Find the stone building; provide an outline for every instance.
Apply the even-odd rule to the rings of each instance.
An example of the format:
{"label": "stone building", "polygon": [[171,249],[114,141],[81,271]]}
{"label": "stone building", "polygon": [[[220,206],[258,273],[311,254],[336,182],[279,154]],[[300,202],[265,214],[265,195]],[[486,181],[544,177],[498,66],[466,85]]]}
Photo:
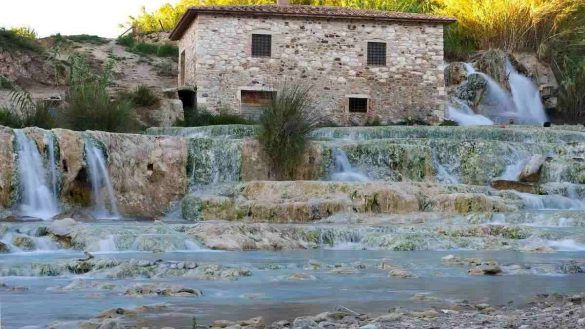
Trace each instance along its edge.
{"label": "stone building", "polygon": [[179,87],[196,89],[196,103],[214,112],[229,111],[253,118],[257,118],[281,80],[301,81],[310,86],[314,97],[313,103],[317,110],[332,123],[343,125],[363,124],[376,118],[383,122],[399,121],[408,118],[434,122],[442,118],[445,93],[443,70],[443,26],[454,21],[450,18],[407,13],[362,10],[349,8],[277,5],[260,6],[205,6],[189,8],[171,34],[170,38],[178,41],[180,53],[179,66]]}

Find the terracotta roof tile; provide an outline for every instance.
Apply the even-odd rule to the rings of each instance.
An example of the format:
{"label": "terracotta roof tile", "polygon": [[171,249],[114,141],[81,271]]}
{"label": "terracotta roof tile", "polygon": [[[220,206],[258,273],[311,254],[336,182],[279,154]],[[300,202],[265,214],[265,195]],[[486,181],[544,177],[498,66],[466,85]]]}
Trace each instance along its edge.
{"label": "terracotta roof tile", "polygon": [[412,13],[371,10],[342,7],[313,6],[303,5],[261,5],[245,6],[200,6],[190,7],[181,19],[169,37],[173,40],[179,40],[198,14],[217,14],[247,16],[308,17],[331,19],[367,20],[438,23],[446,24],[455,22],[455,18]]}

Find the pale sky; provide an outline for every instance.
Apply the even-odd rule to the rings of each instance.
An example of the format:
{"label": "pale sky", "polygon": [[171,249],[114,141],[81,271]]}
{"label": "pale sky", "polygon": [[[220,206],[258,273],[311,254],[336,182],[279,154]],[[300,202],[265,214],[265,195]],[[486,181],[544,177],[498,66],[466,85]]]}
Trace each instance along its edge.
{"label": "pale sky", "polygon": [[65,35],[78,34],[92,34],[107,37],[115,37],[124,31],[118,25],[128,23],[128,16],[137,15],[141,7],[145,6],[147,10],[157,9],[163,3],[176,3],[176,0],[56,0],[0,0],[0,27],[28,26],[34,29],[42,37],[58,33]]}

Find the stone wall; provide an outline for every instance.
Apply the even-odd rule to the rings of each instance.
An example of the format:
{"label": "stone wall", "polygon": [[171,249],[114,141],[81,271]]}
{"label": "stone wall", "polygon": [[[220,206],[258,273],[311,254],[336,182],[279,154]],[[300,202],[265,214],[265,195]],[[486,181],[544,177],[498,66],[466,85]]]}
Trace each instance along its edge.
{"label": "stone wall", "polygon": [[[315,107],[321,115],[338,124],[363,124],[368,117],[379,117],[383,122],[399,120],[410,117],[434,122],[443,116],[442,106],[445,95],[443,71],[443,26],[439,24],[405,23],[289,18],[263,18],[214,15],[199,15],[179,42],[180,52],[185,51],[185,85],[197,86],[197,102],[213,112],[228,108],[239,114],[240,106],[240,90],[268,90],[280,80],[285,79],[299,80],[312,86]],[[251,37],[253,33],[272,34],[272,58],[251,58]],[[369,41],[387,43],[387,65],[382,67],[367,67],[367,45]],[[348,99],[350,95],[370,98],[368,113],[348,113]]]}

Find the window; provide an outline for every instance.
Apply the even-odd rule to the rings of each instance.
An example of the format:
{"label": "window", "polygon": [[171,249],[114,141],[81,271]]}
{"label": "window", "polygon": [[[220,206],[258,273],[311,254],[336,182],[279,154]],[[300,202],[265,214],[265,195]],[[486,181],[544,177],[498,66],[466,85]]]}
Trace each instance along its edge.
{"label": "window", "polygon": [[349,112],[354,112],[363,113],[367,112],[368,106],[368,99],[366,98],[349,98]]}
{"label": "window", "polygon": [[267,34],[252,34],[252,57],[271,57],[271,46],[272,36]]}
{"label": "window", "polygon": [[383,66],[387,65],[386,64],[386,43],[382,42],[368,42],[367,57],[367,65]]}
{"label": "window", "polygon": [[260,118],[264,110],[269,106],[272,99],[275,95],[275,91],[257,90],[241,90],[241,115],[247,119],[253,121],[258,121]]}

